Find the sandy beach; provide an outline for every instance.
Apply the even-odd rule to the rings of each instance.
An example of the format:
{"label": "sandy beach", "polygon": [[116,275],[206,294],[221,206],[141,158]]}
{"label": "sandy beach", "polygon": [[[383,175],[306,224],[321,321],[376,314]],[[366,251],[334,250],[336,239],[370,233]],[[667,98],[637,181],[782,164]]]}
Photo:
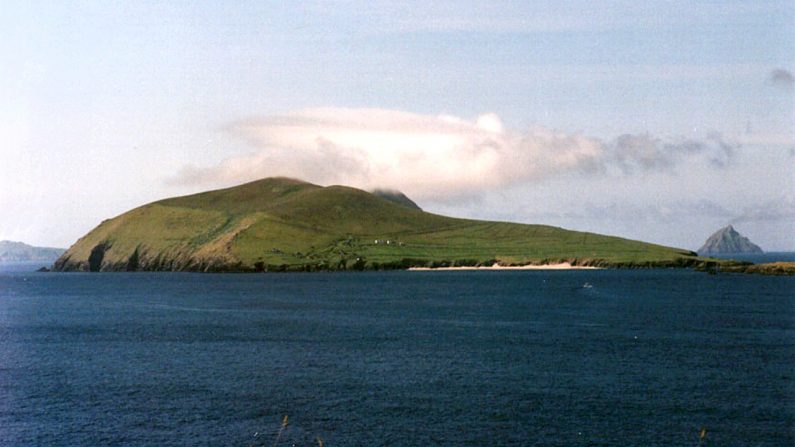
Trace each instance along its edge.
{"label": "sandy beach", "polygon": [[469,266],[447,267],[430,268],[428,267],[414,267],[407,269],[411,271],[447,271],[470,270],[572,270],[576,269],[581,270],[591,270],[600,269],[599,267],[587,266],[576,266],[566,262],[565,263],[532,265],[514,266],[505,266],[497,264],[490,266]]}

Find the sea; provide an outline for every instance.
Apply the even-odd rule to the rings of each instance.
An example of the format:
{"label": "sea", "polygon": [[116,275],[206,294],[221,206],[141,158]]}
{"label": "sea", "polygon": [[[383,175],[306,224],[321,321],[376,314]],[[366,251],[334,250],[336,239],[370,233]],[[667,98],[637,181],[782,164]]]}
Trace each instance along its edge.
{"label": "sea", "polygon": [[123,273],[37,273],[18,268],[0,272],[0,446],[715,446],[795,446],[795,277],[770,277],[740,274],[710,275],[682,269],[632,270],[388,272],[257,274]]}

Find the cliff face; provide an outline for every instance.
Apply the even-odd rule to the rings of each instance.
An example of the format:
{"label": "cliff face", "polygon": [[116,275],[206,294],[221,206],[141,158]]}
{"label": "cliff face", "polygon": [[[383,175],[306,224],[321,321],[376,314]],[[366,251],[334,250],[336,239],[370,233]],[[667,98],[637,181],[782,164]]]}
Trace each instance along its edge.
{"label": "cliff face", "polygon": [[754,244],[747,238],[739,233],[730,225],[719,230],[709,237],[705,243],[698,251],[699,255],[722,254],[758,254],[763,253],[762,249],[758,246]]}
{"label": "cliff face", "polygon": [[400,193],[375,194],[343,186],[323,187],[292,179],[270,178],[231,188],[163,200],[139,207],[102,223],[75,243],[55,264],[55,270],[102,271],[286,271],[386,269],[431,266],[513,265],[564,262],[581,265],[636,267],[694,266],[704,261],[693,252],[614,237],[567,230],[555,227],[451,218],[422,211]]}

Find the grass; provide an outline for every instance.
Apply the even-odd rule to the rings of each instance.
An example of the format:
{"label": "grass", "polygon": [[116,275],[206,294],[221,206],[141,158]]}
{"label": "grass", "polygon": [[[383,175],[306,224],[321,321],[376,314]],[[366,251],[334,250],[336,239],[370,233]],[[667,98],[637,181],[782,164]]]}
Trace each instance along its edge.
{"label": "grass", "polygon": [[774,262],[751,265],[736,265],[726,266],[721,269],[725,272],[734,273],[745,273],[780,276],[795,276],[795,262]]}
{"label": "grass", "polygon": [[88,270],[92,250],[102,270],[124,270],[131,266],[131,259],[135,259],[135,268],[146,270],[254,271],[259,270],[314,270],[403,268],[411,266],[501,264],[511,265],[567,261],[579,264],[636,266],[693,265],[704,260],[690,251],[591,233],[571,231],[549,226],[473,220],[445,217],[405,206],[357,189],[340,186],[321,187],[292,179],[270,178],[231,188],[164,200],[140,207],[102,223],[70,248],[55,266],[62,269]]}

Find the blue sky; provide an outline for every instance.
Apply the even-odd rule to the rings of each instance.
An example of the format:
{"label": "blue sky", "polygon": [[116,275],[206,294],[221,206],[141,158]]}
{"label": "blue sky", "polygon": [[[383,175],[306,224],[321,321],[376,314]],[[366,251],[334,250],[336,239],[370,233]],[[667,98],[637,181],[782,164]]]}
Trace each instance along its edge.
{"label": "blue sky", "polygon": [[730,222],[767,250],[795,250],[795,154],[794,119],[795,7],[791,2],[433,2],[188,2],[8,2],[0,13],[0,239],[66,247],[104,219],[158,198],[224,186],[266,175],[293,175],[323,184],[344,183],[367,188],[382,185],[405,190],[428,210],[461,216],[543,223],[635,238],[694,249],[715,229]]}

